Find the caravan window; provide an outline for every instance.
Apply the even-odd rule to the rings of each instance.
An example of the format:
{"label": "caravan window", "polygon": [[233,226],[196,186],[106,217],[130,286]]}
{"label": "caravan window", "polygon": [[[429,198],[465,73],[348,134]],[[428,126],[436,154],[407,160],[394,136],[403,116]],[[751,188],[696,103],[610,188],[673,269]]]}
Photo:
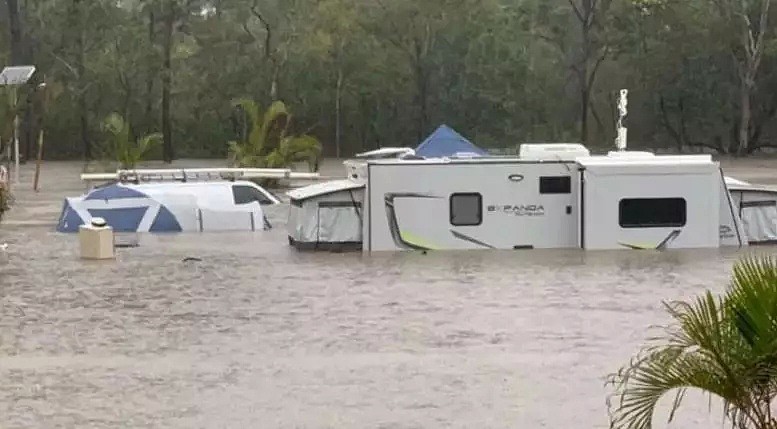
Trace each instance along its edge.
{"label": "caravan window", "polygon": [[478,193],[458,193],[450,195],[450,223],[455,226],[476,226],[482,224],[482,196]]}
{"label": "caravan window", "polygon": [[681,198],[641,198],[637,199],[621,199],[619,205],[619,223],[622,228],[636,228],[681,227],[685,225],[687,216],[685,199]]}
{"label": "caravan window", "polygon": [[571,194],[571,176],[550,176],[548,177],[540,177],[540,194]]}
{"label": "caravan window", "polygon": [[259,190],[253,187],[244,185],[233,185],[232,188],[234,200],[235,204],[239,205],[252,203],[253,202],[258,202],[263,205],[268,204],[272,204],[271,200]]}

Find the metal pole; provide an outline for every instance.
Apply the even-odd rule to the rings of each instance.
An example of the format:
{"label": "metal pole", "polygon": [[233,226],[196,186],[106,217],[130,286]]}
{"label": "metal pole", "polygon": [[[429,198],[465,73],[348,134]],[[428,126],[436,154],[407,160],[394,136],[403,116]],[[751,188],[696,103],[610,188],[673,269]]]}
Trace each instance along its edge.
{"label": "metal pole", "polygon": [[19,152],[19,142],[18,135],[19,131],[18,104],[18,94],[16,86],[12,87],[14,102],[14,114],[15,112],[14,121],[14,159],[15,163],[14,176],[14,180],[15,184],[19,185],[19,171],[20,167]]}
{"label": "metal pole", "polygon": [[628,113],[627,108],[628,100],[627,102],[628,90],[624,89],[620,89],[620,96],[618,104],[619,116],[617,123],[617,127],[616,148],[620,151],[625,151],[627,144],[627,128],[623,126],[623,120]]}
{"label": "metal pole", "polygon": [[39,191],[39,179],[41,167],[43,151],[44,131],[42,128],[39,133],[38,144],[38,151],[37,156],[35,173],[34,180],[34,191],[37,192]]}
{"label": "metal pole", "polygon": [[[44,121],[41,119],[38,141],[38,148],[33,188],[35,192],[39,192],[39,179],[43,154],[44,132]],[[45,77],[44,78],[44,82],[39,85],[37,89],[41,90],[42,100],[42,115],[46,115],[47,99]]]}

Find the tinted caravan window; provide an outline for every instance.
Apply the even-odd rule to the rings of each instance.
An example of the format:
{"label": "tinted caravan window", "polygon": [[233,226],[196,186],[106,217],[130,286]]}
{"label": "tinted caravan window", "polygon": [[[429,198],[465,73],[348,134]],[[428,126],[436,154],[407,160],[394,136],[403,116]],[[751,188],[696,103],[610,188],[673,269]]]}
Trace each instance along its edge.
{"label": "tinted caravan window", "polygon": [[687,216],[685,199],[681,198],[643,198],[639,199],[622,199],[619,204],[619,222],[621,227],[626,228],[674,227],[681,227],[685,225]]}
{"label": "tinted caravan window", "polygon": [[270,204],[273,202],[256,188],[244,185],[233,185],[232,187],[234,200],[236,205],[247,204],[256,201],[262,204]]}
{"label": "tinted caravan window", "polygon": [[478,193],[458,193],[450,195],[450,223],[455,226],[476,226],[482,224],[482,196]]}
{"label": "tinted caravan window", "polygon": [[571,176],[555,176],[553,177],[540,177],[540,194],[571,194]]}

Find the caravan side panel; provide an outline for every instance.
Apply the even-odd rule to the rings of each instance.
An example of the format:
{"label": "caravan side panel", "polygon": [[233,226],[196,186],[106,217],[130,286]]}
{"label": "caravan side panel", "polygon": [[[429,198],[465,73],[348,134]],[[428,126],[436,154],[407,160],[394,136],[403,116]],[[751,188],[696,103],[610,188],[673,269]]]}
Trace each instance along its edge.
{"label": "caravan side panel", "polygon": [[717,248],[719,244],[720,184],[719,172],[713,164],[709,169],[704,168],[689,172],[680,167],[669,169],[634,168],[630,174],[625,171],[610,171],[606,168],[588,169],[584,172],[585,188],[583,196],[584,216],[583,245],[587,249],[668,248]]}
{"label": "caravan side panel", "polygon": [[419,249],[483,249],[564,248],[576,246],[578,225],[577,200],[577,173],[573,163],[502,162],[422,163],[403,162],[399,163],[369,163],[367,234],[365,236],[365,249],[372,251]]}

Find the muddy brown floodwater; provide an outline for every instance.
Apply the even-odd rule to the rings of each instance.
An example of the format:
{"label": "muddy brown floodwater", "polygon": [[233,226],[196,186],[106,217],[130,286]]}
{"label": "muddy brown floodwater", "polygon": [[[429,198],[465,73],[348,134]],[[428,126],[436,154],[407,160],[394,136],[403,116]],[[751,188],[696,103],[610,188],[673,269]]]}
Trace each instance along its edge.
{"label": "muddy brown floodwater", "polygon": [[[78,259],[76,237],[52,232],[64,196],[76,196],[83,188],[78,179],[79,163],[46,163],[40,193],[31,193],[32,166],[24,169],[15,207],[0,228],[0,243],[8,243],[8,251],[0,253],[0,428],[26,428],[607,428],[605,376],[627,361],[652,333],[648,326],[668,322],[661,300],[689,297],[708,288],[719,291],[725,287],[731,265],[743,252],[717,250],[649,252],[588,252],[572,251],[408,253],[372,256],[358,254],[298,253],[286,246],[284,209],[270,214],[276,229],[267,233],[187,234],[143,237],[139,248],[119,250],[116,262],[88,262]],[[666,407],[659,412],[657,427],[705,428],[721,424],[721,409],[693,394],[674,424],[665,426]],[[777,161],[724,161],[727,176],[764,183],[777,183]],[[324,167],[340,175],[338,162]],[[185,257],[198,257],[202,262],[182,262]]]}

